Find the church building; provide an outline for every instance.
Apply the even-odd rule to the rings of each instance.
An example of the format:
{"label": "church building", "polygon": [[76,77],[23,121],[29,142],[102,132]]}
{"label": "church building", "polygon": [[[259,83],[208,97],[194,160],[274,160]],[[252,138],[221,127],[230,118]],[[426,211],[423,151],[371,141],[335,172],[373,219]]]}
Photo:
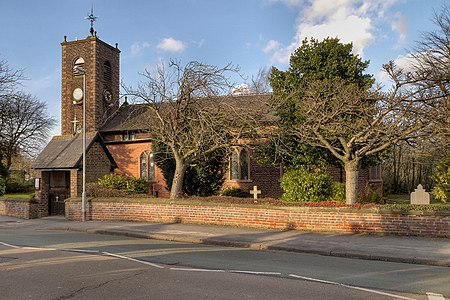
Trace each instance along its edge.
{"label": "church building", "polygon": [[[93,28],[91,19],[91,34],[83,40],[67,41],[66,36],[61,44],[62,52],[61,136],[54,136],[35,161],[34,167],[37,172],[36,187],[36,199],[39,204],[39,217],[64,214],[64,199],[81,196],[83,168],[85,168],[86,182],[97,182],[98,178],[111,173],[118,173],[143,178],[149,182],[151,196],[169,197],[162,171],[155,165],[150,137],[140,125],[137,106],[126,102],[120,105],[120,51],[117,44],[112,46],[99,39]],[[282,174],[282,167],[266,166],[258,165],[253,158],[253,148],[247,144],[232,149],[229,161],[230,167],[223,187],[236,187],[248,192],[255,184],[261,192],[261,197],[279,197],[282,193],[280,182]],[[360,172],[360,186],[371,184],[371,189],[380,190],[381,186],[380,174],[376,170]],[[86,162],[83,166],[83,140],[82,135],[83,115],[86,123]],[[343,181],[342,171],[337,168],[329,171],[336,181]],[[252,95],[231,96],[241,97],[240,101],[247,101]],[[85,100],[85,112],[83,109]]]}

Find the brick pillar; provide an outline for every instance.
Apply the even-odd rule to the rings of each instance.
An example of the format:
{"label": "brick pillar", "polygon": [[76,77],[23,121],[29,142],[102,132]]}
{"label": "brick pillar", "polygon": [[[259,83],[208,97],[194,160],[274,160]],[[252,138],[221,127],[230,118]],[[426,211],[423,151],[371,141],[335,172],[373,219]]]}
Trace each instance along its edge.
{"label": "brick pillar", "polygon": [[70,197],[77,197],[81,196],[81,189],[82,191],[81,184],[81,177],[82,175],[80,171],[76,169],[70,171]]}
{"label": "brick pillar", "polygon": [[40,189],[36,191],[35,196],[36,199],[38,203],[38,207],[37,216],[40,217],[45,217],[49,215],[49,194],[50,184],[49,186],[50,180],[50,172],[44,171],[40,171],[40,173],[38,177],[40,181]]}

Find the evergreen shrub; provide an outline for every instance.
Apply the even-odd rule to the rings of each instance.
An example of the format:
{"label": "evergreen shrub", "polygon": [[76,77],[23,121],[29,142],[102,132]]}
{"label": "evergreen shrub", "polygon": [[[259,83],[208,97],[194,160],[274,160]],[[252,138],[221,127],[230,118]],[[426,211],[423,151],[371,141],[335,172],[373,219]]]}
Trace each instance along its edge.
{"label": "evergreen shrub", "polygon": [[341,202],[345,202],[346,200],[346,196],[345,183],[335,182],[333,182],[331,188],[332,191],[331,196],[331,200]]}
{"label": "evergreen shrub", "polygon": [[283,176],[281,185],[284,190],[284,193],[282,199],[286,201],[299,202],[317,202],[329,200],[331,198],[333,190],[333,183],[329,174],[320,171],[316,172],[312,172],[305,168],[287,170]]}
{"label": "evergreen shrub", "polygon": [[11,194],[18,193],[29,193],[33,191],[34,187],[34,182],[30,181],[8,181],[6,185],[6,193],[13,193]]}
{"label": "evergreen shrub", "polygon": [[148,182],[143,179],[119,174],[108,174],[98,179],[98,184],[106,188],[124,191],[130,194],[147,194],[149,190],[149,186]]}
{"label": "evergreen shrub", "polygon": [[5,181],[1,176],[0,179],[0,196],[4,195],[6,191],[6,186]]}
{"label": "evergreen shrub", "polygon": [[446,203],[450,202],[450,155],[448,158],[437,165],[436,169],[436,173],[434,177],[435,183],[432,193],[436,198]]}

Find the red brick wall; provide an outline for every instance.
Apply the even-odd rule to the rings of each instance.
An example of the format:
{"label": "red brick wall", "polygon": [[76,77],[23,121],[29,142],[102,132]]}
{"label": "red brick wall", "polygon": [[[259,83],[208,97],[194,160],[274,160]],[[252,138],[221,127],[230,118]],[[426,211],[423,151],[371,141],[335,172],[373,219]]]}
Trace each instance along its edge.
{"label": "red brick wall", "polygon": [[[140,166],[139,162],[140,156],[143,152],[147,151],[151,151],[151,143],[147,141],[132,141],[134,142],[125,143],[107,144],[108,149],[114,158],[118,166],[115,172],[120,174],[124,174],[129,176],[140,177]],[[152,183],[151,192],[157,191],[159,197],[169,197],[169,192],[166,188],[166,183],[162,171],[158,168],[156,168],[156,182]]]}
{"label": "red brick wall", "polygon": [[18,217],[24,219],[33,219],[38,217],[38,205],[35,200],[29,199],[0,199],[0,215]]}
{"label": "red brick wall", "polygon": [[111,173],[112,169],[111,163],[108,157],[99,142],[95,142],[90,148],[86,155],[86,182],[97,182],[98,178]]}
{"label": "red brick wall", "polygon": [[49,199],[50,195],[49,193],[50,189],[49,185],[50,181],[50,172],[46,171],[38,171],[37,177],[40,181],[40,189],[35,192],[35,198],[38,203],[38,217],[45,217],[49,215]]}
{"label": "red brick wall", "polygon": [[[450,237],[450,216],[441,215],[397,214],[387,214],[364,212],[347,212],[343,210],[332,211],[318,208],[292,208],[274,209],[239,207],[231,207],[173,204],[152,202],[148,203],[131,202],[106,202],[95,201],[88,204],[88,220],[136,221],[153,222],[176,222],[262,228],[281,229],[291,229],[326,232],[355,233],[379,233],[408,235],[431,236]],[[79,200],[66,201],[66,216],[71,220],[80,220],[80,210],[81,204]]]}

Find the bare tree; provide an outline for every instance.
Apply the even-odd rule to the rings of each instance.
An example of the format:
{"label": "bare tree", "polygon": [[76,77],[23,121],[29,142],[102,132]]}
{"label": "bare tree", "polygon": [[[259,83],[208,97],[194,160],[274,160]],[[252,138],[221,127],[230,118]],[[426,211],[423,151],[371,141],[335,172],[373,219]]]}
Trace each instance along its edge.
{"label": "bare tree", "polygon": [[52,128],[55,124],[55,120],[46,114],[46,105],[31,95],[20,92],[16,92],[0,97],[0,144],[2,148],[0,152],[0,159],[4,164],[8,171],[11,166],[13,157],[18,154],[25,154],[33,156],[46,142]]}
{"label": "bare tree", "polygon": [[444,136],[444,145],[450,141],[450,47],[450,7],[445,5],[440,10],[434,13],[433,21],[437,28],[433,31],[423,33],[412,55],[413,72],[411,72],[411,77],[421,86],[427,89],[427,93],[432,94],[438,100],[435,105],[439,105],[442,113],[440,119],[435,123],[438,125],[436,133]]}
{"label": "bare tree", "polygon": [[17,85],[21,83],[19,82],[24,79],[23,74],[21,70],[14,70],[9,67],[6,61],[2,60],[0,60],[0,97],[4,96],[12,92]]}
{"label": "bare tree", "polygon": [[271,89],[269,78],[270,74],[270,69],[266,68],[260,68],[257,73],[256,76],[252,76],[251,85],[251,89],[254,93],[259,94],[270,93]]}
{"label": "bare tree", "polygon": [[313,146],[317,146],[328,149],[332,154],[344,164],[346,175],[346,197],[347,203],[355,203],[357,199],[357,187],[358,173],[362,158],[384,150],[400,141],[417,138],[426,133],[426,130],[430,123],[428,117],[433,111],[433,106],[428,103],[425,94],[420,90],[414,89],[409,86],[410,82],[401,70],[397,68],[391,63],[384,67],[395,83],[393,89],[385,94],[380,89],[370,90],[352,85],[340,79],[314,81],[307,85],[304,96],[300,100],[297,107],[297,116],[303,121],[292,128],[292,133],[302,141]]}
{"label": "bare tree", "polygon": [[[171,61],[167,67],[160,63],[155,73],[148,70],[143,74],[146,80],[144,84],[140,84],[136,90],[131,87],[124,87],[126,93],[145,103],[145,108],[139,107],[146,110],[145,125],[153,140],[162,143],[168,147],[172,153],[176,163],[175,173],[173,178],[170,197],[177,198],[182,195],[182,189],[185,173],[188,166],[196,161],[203,159],[207,154],[234,144],[242,137],[251,135],[255,131],[259,118],[255,115],[263,113],[260,104],[245,103],[234,101],[232,96],[227,97],[223,96],[228,94],[232,87],[228,74],[239,71],[230,64],[222,68],[193,61],[182,67],[178,61]],[[258,113],[252,114],[249,108]]]}

